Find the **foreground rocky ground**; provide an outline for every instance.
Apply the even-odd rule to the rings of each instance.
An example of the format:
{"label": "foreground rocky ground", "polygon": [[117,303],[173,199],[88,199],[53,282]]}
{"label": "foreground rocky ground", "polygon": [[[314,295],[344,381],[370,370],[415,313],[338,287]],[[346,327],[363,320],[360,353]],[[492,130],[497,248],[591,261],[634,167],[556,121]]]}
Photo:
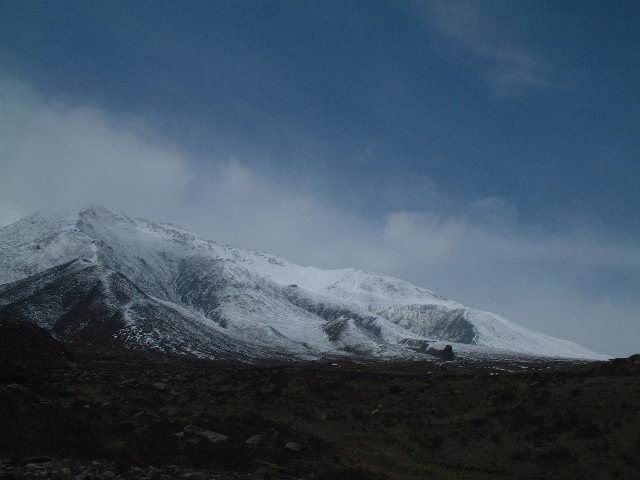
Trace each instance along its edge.
{"label": "foreground rocky ground", "polygon": [[640,468],[640,357],[601,363],[528,362],[427,362],[391,365],[332,362],[301,365],[250,365],[197,361],[129,353],[97,352],[89,348],[59,344],[33,326],[15,323],[4,325],[0,332],[0,478],[118,479],[434,479],[635,478]]}

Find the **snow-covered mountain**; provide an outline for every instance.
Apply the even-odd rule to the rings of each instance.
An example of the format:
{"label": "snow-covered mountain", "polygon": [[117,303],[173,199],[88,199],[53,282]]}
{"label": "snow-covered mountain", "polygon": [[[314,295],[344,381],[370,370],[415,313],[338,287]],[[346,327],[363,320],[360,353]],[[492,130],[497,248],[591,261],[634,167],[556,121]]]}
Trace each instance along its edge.
{"label": "snow-covered mountain", "polygon": [[30,216],[0,229],[0,313],[31,321],[53,332],[59,338],[134,348],[144,348],[209,357],[262,358],[275,356],[312,359],[341,354],[383,358],[422,356],[429,346],[439,348],[445,343],[454,343],[454,350],[465,353],[514,353],[583,358],[600,358],[594,353],[573,343],[531,331],[494,314],[474,310],[396,278],[352,269],[327,270],[297,265],[277,256],[206,241],[176,226],[115,214],[103,208],[91,208],[63,217]]}

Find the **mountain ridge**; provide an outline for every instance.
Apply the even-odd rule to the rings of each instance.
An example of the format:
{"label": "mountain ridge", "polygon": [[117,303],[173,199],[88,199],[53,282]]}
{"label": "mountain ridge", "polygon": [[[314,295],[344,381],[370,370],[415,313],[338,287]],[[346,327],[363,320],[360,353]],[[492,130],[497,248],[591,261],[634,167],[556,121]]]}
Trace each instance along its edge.
{"label": "mountain ridge", "polygon": [[[216,350],[202,347],[208,342],[238,343],[242,352],[252,348],[268,356],[275,350],[299,358],[319,358],[329,355],[354,355],[379,358],[416,356],[416,349],[406,345],[454,343],[458,352],[496,351],[506,353],[584,358],[603,358],[597,354],[570,342],[534,332],[494,314],[471,309],[428,290],[392,277],[355,269],[326,270],[298,265],[278,256],[205,240],[177,226],[114,213],[102,207],[92,207],[64,216],[32,215],[0,228],[0,284],[21,281],[68,262],[80,259],[122,276],[148,298],[148,311],[172,311],[190,325],[201,325],[201,340],[191,339],[200,346],[199,354],[216,357]],[[7,304],[6,288],[0,287],[0,304]],[[160,348],[172,349],[171,340]],[[184,348],[177,353],[189,353]]]}

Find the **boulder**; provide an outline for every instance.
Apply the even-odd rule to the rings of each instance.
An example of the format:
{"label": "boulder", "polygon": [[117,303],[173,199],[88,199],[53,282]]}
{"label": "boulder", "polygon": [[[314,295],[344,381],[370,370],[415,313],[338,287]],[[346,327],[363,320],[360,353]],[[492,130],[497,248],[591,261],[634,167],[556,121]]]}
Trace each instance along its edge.
{"label": "boulder", "polygon": [[454,359],[454,355],[452,346],[450,345],[446,345],[441,354],[441,359],[446,361],[450,361]]}
{"label": "boulder", "polygon": [[209,442],[214,443],[219,443],[226,442],[229,438],[228,436],[215,432],[208,430],[204,430],[199,433],[199,435],[207,439]]}
{"label": "boulder", "polygon": [[193,436],[198,436],[206,439],[212,443],[219,443],[227,441],[229,437],[225,435],[219,433],[204,429],[196,425],[188,425],[183,428],[183,431],[177,434],[173,434],[180,438],[184,438],[184,434],[187,434],[193,437],[186,441],[194,440]]}
{"label": "boulder", "polygon": [[24,459],[23,459],[22,463],[28,466],[29,465],[50,464],[55,460],[51,457],[47,456],[36,456],[34,457],[28,457]]}
{"label": "boulder", "polygon": [[453,360],[455,356],[451,345],[446,345],[444,349],[440,350],[432,347],[427,350],[427,353],[432,356],[444,361],[449,361]]}
{"label": "boulder", "polygon": [[183,428],[183,432],[194,435],[199,434],[204,430],[203,428],[195,425],[188,425]]}
{"label": "boulder", "polygon": [[252,446],[257,446],[263,443],[263,439],[262,435],[257,434],[259,435],[254,435],[248,438],[245,442],[247,445]]}
{"label": "boulder", "polygon": [[304,447],[300,444],[296,442],[291,442],[291,441],[286,443],[284,448],[291,451],[295,452],[299,452],[303,450]]}

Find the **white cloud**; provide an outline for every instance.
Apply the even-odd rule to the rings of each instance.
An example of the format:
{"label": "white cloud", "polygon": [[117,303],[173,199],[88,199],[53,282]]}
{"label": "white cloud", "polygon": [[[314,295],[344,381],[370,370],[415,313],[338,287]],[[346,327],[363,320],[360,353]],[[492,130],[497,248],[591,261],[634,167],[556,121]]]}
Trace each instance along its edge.
{"label": "white cloud", "polygon": [[472,59],[479,63],[488,84],[496,94],[503,95],[520,94],[530,89],[555,87],[556,82],[552,80],[550,65],[542,58],[522,46],[507,32],[498,23],[487,11],[492,7],[488,2],[431,0],[414,2],[416,10],[420,16],[431,29],[444,37],[454,49],[451,56],[457,61]]}
{"label": "white cloud", "polygon": [[92,203],[103,203],[124,209],[132,207],[150,208],[182,193],[190,181],[192,173],[182,155],[175,149],[163,143],[142,129],[140,124],[129,119],[110,117],[98,109],[80,106],[72,106],[42,98],[32,90],[21,84],[5,80],[0,83],[0,157],[0,202],[6,211],[55,210],[71,210]]}
{"label": "white cloud", "polygon": [[[517,210],[505,200],[497,197],[480,199],[469,205],[457,207],[455,216],[439,206],[437,195],[430,195],[431,207],[422,201],[417,211],[410,211],[406,202],[417,194],[396,188],[380,188],[384,201],[397,206],[395,211],[381,218],[370,218],[342,208],[340,197],[327,198],[306,189],[311,179],[299,183],[259,174],[241,160],[211,160],[206,168],[135,121],[98,110],[44,99],[23,85],[4,81],[0,88],[0,220],[35,210],[66,211],[97,204],[135,215],[181,224],[211,239],[278,253],[297,262],[331,268],[351,266],[396,275],[479,308],[494,311],[546,333],[573,339],[595,350],[623,354],[638,349],[640,301],[635,293],[640,286],[640,249],[636,241],[614,242],[583,229],[553,232],[525,229],[519,224]],[[419,190],[431,183],[422,178],[415,186]],[[618,279],[619,290],[611,289],[611,278]],[[396,203],[392,198],[397,190],[400,197]]]}

